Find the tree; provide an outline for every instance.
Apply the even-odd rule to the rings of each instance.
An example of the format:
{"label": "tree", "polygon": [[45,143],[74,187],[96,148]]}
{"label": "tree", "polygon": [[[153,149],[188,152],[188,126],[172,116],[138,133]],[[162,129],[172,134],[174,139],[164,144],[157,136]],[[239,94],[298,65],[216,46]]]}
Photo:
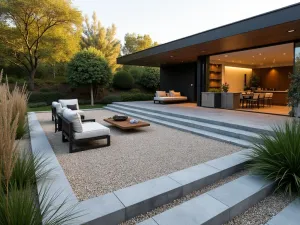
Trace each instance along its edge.
{"label": "tree", "polygon": [[100,86],[102,87],[107,86],[110,82],[112,78],[112,73],[107,61],[104,57],[102,53],[94,48],[88,48],[90,49],[85,49],[77,53],[71,60],[68,65],[68,79],[70,84],[74,87],[85,85],[90,85],[91,105],[94,105],[94,89]]}
{"label": "tree", "polygon": [[[71,0],[0,0],[0,42],[2,43],[3,49],[0,50],[5,56],[8,61],[25,69],[28,73],[29,88],[34,89],[34,79],[36,71],[40,61],[49,58],[49,53],[52,53],[58,42],[64,46],[63,43],[68,43],[68,41],[62,41],[61,34],[65,35],[71,39],[77,36],[77,32],[81,32],[80,30],[82,21],[81,12],[71,6]],[[60,47],[61,52],[62,51],[68,48]]]}
{"label": "tree", "polygon": [[152,47],[157,46],[158,44],[157,42],[153,42],[150,36],[151,35],[143,35],[132,33],[127,33],[125,36],[125,43],[122,49],[123,56],[124,55],[130,54]]}
{"label": "tree", "polygon": [[121,49],[121,45],[119,40],[115,38],[116,32],[116,27],[113,23],[112,26],[107,28],[103,27],[101,23],[97,18],[95,11],[92,17],[92,23],[89,22],[89,18],[86,16],[84,21],[83,30],[83,35],[81,41],[81,47],[84,48],[93,47],[101,51],[104,56],[108,62],[113,72],[120,66],[116,63],[116,59],[120,54]]}

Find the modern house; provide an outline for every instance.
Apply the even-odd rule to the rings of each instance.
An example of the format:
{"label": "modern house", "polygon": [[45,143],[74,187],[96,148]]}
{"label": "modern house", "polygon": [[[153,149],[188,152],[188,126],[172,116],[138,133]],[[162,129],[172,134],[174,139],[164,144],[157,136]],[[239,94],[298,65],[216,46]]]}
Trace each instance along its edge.
{"label": "modern house", "polygon": [[[300,4],[299,3],[243,20],[170,42],[132,54],[121,57],[117,59],[118,64],[160,67],[161,90],[171,90],[180,91],[183,95],[187,96],[190,102],[197,102],[198,107],[202,105],[201,98],[202,92],[206,92],[213,88],[220,88],[222,83],[226,82],[230,84],[229,92],[242,93],[246,87],[251,88],[255,92],[273,92],[273,105],[281,105],[286,107],[287,103],[287,91],[290,82],[289,75],[300,60]],[[253,77],[257,77],[256,81],[253,81]]]}

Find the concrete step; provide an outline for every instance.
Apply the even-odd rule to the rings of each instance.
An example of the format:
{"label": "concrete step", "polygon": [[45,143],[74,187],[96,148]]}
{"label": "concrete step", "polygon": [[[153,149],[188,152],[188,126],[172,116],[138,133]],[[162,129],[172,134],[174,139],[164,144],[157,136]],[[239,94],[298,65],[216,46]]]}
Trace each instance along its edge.
{"label": "concrete step", "polygon": [[159,124],[174,128],[180,130],[192,133],[198,135],[221,141],[247,148],[252,146],[251,142],[237,138],[232,137],[212,132],[192,127],[183,125],[177,123],[165,121],[164,119],[158,119],[143,115],[144,114],[130,112],[126,110],[114,107],[111,107],[110,105],[105,107],[105,109],[116,112],[128,115],[134,117],[153,122]]}
{"label": "concrete step", "polygon": [[109,107],[119,109],[130,112],[143,115],[157,119],[158,119],[178,124],[195,128],[227,136],[240,139],[245,140],[250,142],[259,140],[259,135],[256,133],[252,132],[224,126],[212,124],[206,122],[202,122],[196,121],[190,119],[186,119],[179,117],[175,116],[163,115],[159,113],[150,112],[146,110],[134,109],[127,106],[126,107],[122,105],[111,104]]}
{"label": "concrete step", "polygon": [[180,225],[184,224],[193,225],[199,225],[203,224],[208,225],[220,225],[227,222],[236,216],[247,210],[249,208],[260,201],[273,192],[274,188],[274,183],[266,180],[258,176],[247,175],[225,184],[210,191],[170,209],[143,222],[139,223],[141,225]]}
{"label": "concrete step", "polygon": [[300,217],[300,199],[299,197],[291,203],[275,216],[265,225],[299,225]]}
{"label": "concrete step", "polygon": [[114,103],[110,105],[118,105],[135,109],[144,110],[148,112],[152,112],[161,114],[162,115],[166,115],[173,116],[185,119],[212,124],[222,126],[233,128],[241,130],[248,131],[259,134],[260,133],[264,133],[269,134],[273,131],[263,129],[246,126],[241,125],[237,124],[229,123],[225,121],[221,121],[211,120],[207,118],[199,117],[176,113],[174,113],[170,111],[159,110],[151,108],[145,108],[135,105],[131,105],[130,103],[126,102],[114,102]]}

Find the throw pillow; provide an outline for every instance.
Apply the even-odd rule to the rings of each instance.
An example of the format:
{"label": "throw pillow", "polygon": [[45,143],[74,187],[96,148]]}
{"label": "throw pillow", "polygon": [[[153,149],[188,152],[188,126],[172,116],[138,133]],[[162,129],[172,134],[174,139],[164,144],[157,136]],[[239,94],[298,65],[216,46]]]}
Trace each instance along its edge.
{"label": "throw pillow", "polygon": [[67,109],[68,108],[72,110],[77,110],[77,105],[75,104],[73,105],[67,105]]}

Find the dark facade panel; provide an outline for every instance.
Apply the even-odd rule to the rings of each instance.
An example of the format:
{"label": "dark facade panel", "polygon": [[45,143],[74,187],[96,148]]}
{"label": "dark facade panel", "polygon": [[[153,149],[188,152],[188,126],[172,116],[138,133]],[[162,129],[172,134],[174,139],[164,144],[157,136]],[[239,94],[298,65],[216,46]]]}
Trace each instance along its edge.
{"label": "dark facade panel", "polygon": [[160,89],[168,92],[170,90],[175,90],[176,92],[180,91],[182,95],[187,96],[189,101],[191,102],[195,102],[197,100],[196,95],[196,73],[197,67],[196,63],[187,63],[189,64],[169,65],[161,66],[160,71]]}

